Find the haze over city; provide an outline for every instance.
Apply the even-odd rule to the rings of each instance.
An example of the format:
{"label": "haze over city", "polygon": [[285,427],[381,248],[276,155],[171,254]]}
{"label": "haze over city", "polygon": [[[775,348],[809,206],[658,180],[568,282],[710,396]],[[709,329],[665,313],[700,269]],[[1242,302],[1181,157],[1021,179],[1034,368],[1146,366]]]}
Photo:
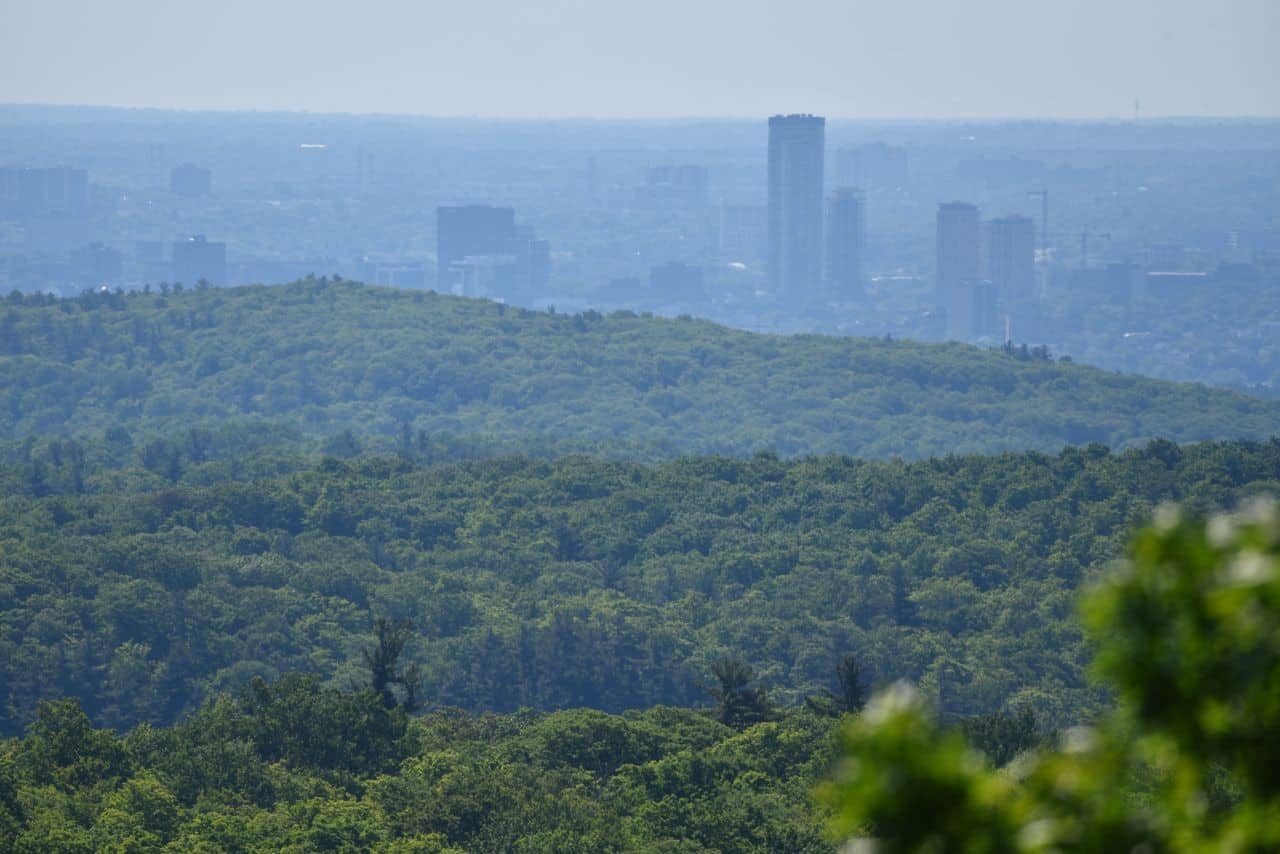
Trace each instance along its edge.
{"label": "haze over city", "polygon": [[737,0],[656,0],[647,3],[489,0],[461,3],[384,0],[357,4],[328,0],[230,1],[207,7],[154,0],[102,3],[91,0],[5,0],[0,18],[0,102],[233,110],[237,109],[498,117],[615,117],[746,116],[798,110],[836,117],[1133,117],[1135,103],[1146,116],[1272,116],[1280,114],[1280,63],[1275,50],[1280,7],[1269,0],[1069,0],[1065,2],[906,0]]}

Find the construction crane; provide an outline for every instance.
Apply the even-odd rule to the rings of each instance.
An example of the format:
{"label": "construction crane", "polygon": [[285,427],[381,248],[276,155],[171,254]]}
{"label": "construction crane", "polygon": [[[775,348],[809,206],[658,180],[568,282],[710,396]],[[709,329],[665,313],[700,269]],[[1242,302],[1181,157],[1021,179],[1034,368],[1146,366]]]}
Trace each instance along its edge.
{"label": "construction crane", "polygon": [[[1099,240],[1111,241],[1112,235],[1108,232],[1097,232],[1092,230],[1090,226],[1085,225],[1080,232],[1055,232],[1053,236],[1058,240],[1078,237],[1080,242],[1080,260],[1079,265],[1081,269],[1088,268],[1090,241]],[[1047,243],[1048,235],[1044,237]]]}
{"label": "construction crane", "polygon": [[1041,245],[1042,257],[1047,264],[1048,256],[1048,233],[1049,211],[1049,191],[1045,189],[1029,191],[1027,197],[1039,197],[1041,200]]}
{"label": "construction crane", "polygon": [[[1039,198],[1041,203],[1041,258],[1044,263],[1048,264],[1049,236],[1049,192],[1046,188],[1026,192],[1029,198]],[[1091,232],[1087,225],[1080,234],[1081,248],[1081,269],[1086,268],[1088,264],[1088,248],[1090,238],[1111,240],[1111,233],[1101,233]]]}

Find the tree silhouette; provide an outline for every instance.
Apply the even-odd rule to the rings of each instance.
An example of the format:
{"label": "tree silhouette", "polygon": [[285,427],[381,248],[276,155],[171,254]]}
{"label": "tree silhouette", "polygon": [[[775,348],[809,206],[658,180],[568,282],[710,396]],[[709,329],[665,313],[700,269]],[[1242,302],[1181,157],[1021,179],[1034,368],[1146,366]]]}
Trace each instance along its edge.
{"label": "tree silhouette", "polygon": [[838,691],[823,690],[821,694],[806,698],[806,706],[814,712],[835,717],[845,714],[855,714],[861,710],[866,701],[865,689],[862,683],[862,666],[855,654],[845,654],[835,666]]}
{"label": "tree silhouette", "polygon": [[717,703],[717,718],[720,722],[738,729],[742,729],[753,724],[771,719],[773,711],[765,690],[758,682],[753,669],[738,657],[725,657],[713,662],[711,669],[716,681],[715,685],[700,685]]}
{"label": "tree silhouette", "polygon": [[[420,686],[420,677],[415,664],[403,671],[398,670],[397,664],[406,644],[413,633],[412,627],[406,620],[391,621],[381,616],[374,621],[375,647],[364,649],[363,657],[370,674],[369,687],[381,697],[385,707],[390,708],[400,705],[407,711],[415,711],[419,705],[418,691]],[[399,699],[392,688],[399,685],[404,699]]]}

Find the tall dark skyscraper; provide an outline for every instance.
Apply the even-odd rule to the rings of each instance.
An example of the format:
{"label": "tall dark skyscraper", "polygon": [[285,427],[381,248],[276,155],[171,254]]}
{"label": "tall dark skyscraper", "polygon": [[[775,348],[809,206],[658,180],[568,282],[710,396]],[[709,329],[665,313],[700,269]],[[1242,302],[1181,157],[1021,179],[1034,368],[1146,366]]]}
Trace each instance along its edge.
{"label": "tall dark skyscraper", "polygon": [[792,300],[802,300],[817,294],[821,288],[823,260],[822,254],[825,118],[809,115],[779,115],[769,118],[768,202],[768,270],[770,285],[775,295]]}
{"label": "tall dark skyscraper", "polygon": [[1035,297],[1035,231],[1033,221],[1029,218],[1018,214],[991,220],[988,244],[988,271],[992,282],[1007,311],[1012,312],[1017,306]]}
{"label": "tall dark skyscraper", "polygon": [[940,203],[937,218],[936,304],[946,312],[948,338],[963,340],[992,333],[991,324],[995,314],[994,289],[982,276],[982,230],[979,210],[975,205],[965,202]]}
{"label": "tall dark skyscraper", "polygon": [[826,248],[826,276],[828,296],[836,301],[860,297],[864,290],[865,238],[865,198],[860,190],[852,188],[840,188],[835,190],[828,201]]}

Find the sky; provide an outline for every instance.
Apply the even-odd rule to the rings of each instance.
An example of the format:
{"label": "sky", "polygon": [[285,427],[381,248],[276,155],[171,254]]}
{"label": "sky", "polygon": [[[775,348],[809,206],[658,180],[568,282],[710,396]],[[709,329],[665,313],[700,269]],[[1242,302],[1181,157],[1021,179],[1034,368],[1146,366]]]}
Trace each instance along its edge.
{"label": "sky", "polygon": [[239,109],[498,117],[616,117],[757,116],[783,112],[812,112],[836,118],[898,118],[1133,117],[1178,116],[1280,116],[1280,0],[631,0],[205,0],[0,0],[0,103],[82,104],[190,109]]}

